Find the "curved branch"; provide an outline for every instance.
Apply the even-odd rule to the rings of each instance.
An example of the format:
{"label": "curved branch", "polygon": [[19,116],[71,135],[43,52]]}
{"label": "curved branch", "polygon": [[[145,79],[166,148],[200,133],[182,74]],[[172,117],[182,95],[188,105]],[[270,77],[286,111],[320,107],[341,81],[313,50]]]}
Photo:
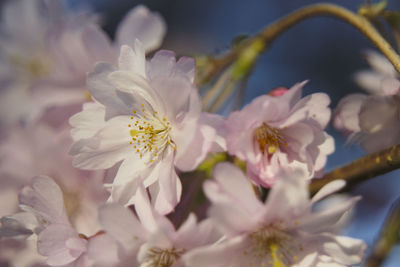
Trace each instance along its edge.
{"label": "curved branch", "polygon": [[311,194],[314,194],[325,185],[330,182],[339,179],[343,179],[347,182],[347,186],[351,186],[374,177],[387,173],[396,169],[400,168],[400,145],[394,145],[394,146],[376,153],[370,154],[359,159],[349,164],[339,168],[327,174],[322,178],[313,180],[310,185],[310,190]]}
{"label": "curved branch", "polygon": [[304,7],[291,13],[266,27],[262,32],[247,41],[222,57],[215,59],[209,58],[209,65],[197,82],[201,84],[210,80],[212,76],[228,66],[250,45],[254,42],[265,41],[265,48],[267,48],[269,44],[281,34],[293,26],[302,21],[309,18],[319,16],[330,16],[341,20],[349,24],[357,29],[373,43],[388,59],[391,62],[398,72],[400,72],[400,57],[391,46],[379,33],[369,21],[364,17],[342,7],[332,4],[323,3],[321,4],[316,4]]}
{"label": "curved branch", "polygon": [[381,266],[396,244],[400,239],[400,198],[398,198],[392,206],[388,214],[384,223],[381,228],[380,235],[376,241],[369,256],[368,256],[365,266],[370,267]]}

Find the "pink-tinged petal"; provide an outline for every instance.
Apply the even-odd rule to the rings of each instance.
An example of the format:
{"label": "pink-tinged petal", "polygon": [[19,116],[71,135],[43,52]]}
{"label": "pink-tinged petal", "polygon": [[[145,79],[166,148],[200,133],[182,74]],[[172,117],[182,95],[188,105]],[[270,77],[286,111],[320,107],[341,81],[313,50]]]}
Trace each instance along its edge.
{"label": "pink-tinged petal", "polygon": [[130,114],[131,110],[131,105],[126,105],[120,98],[113,86],[108,79],[109,74],[115,71],[115,67],[110,64],[106,63],[99,63],[95,65],[94,71],[88,74],[87,80],[87,84],[90,94],[98,101],[106,107],[107,114],[106,119],[110,118],[116,114]]}
{"label": "pink-tinged petal", "polygon": [[152,59],[151,59],[149,63],[148,74],[149,78],[152,79],[158,77],[169,77],[167,76],[176,77],[184,77],[190,81],[190,83],[194,83],[195,67],[195,62],[194,58],[182,57],[176,63],[176,56],[174,52],[166,50],[163,50],[156,52]]}
{"label": "pink-tinged petal", "polygon": [[110,191],[110,196],[107,202],[110,203],[118,203],[125,206],[129,206],[135,204],[135,192],[137,191],[138,185],[140,182],[140,177],[138,176],[133,178],[125,183],[121,184],[107,184],[106,186],[111,188]]}
{"label": "pink-tinged petal", "polygon": [[119,69],[123,71],[127,71],[133,74],[140,76],[144,78],[146,77],[146,66],[145,68],[146,61],[145,57],[144,48],[141,42],[136,39],[132,48],[126,45],[122,45],[118,62]]}
{"label": "pink-tinged petal", "polygon": [[369,93],[375,95],[383,95],[384,93],[382,90],[381,85],[382,87],[382,80],[386,77],[374,71],[368,70],[364,70],[366,71],[361,71],[357,72],[354,76],[354,80],[358,86],[359,86],[365,90]]}
{"label": "pink-tinged petal", "polygon": [[303,214],[309,210],[308,185],[305,177],[307,177],[305,169],[297,168],[292,169],[288,167],[289,168],[282,168],[282,171],[278,174],[279,178],[269,193],[266,204],[263,217],[269,220],[280,220],[278,219],[286,220]]}
{"label": "pink-tinged petal", "polygon": [[328,155],[332,154],[335,150],[335,146],[334,139],[333,137],[325,133],[323,133],[324,137],[324,141],[319,145],[318,146],[318,150],[315,152],[317,153],[314,165],[315,174],[314,172],[315,177],[322,177],[323,173],[323,169],[326,164],[327,159],[327,155]]}
{"label": "pink-tinged petal", "polygon": [[12,36],[15,41],[22,44],[27,44],[31,46],[40,45],[43,41],[47,28],[47,19],[42,15],[45,8],[43,1],[11,1],[6,3],[2,9],[2,25]]}
{"label": "pink-tinged petal", "polygon": [[83,239],[79,238],[78,234],[74,229],[67,225],[59,224],[52,224],[42,231],[38,237],[38,252],[42,255],[49,257],[46,262],[50,265],[56,265],[54,266],[64,265],[72,262],[78,258],[86,249],[87,241]]}
{"label": "pink-tinged petal", "polygon": [[50,178],[46,176],[38,176],[33,178],[31,187],[24,187],[21,192],[19,197],[20,201],[20,204],[32,208],[35,213],[39,215],[48,223],[57,223],[69,225],[69,222],[66,213],[64,205],[63,194],[59,186]]}
{"label": "pink-tinged petal", "polygon": [[167,214],[171,212],[175,207],[179,203],[182,191],[182,186],[179,178],[174,167],[173,162],[174,153],[172,152],[167,153],[165,158],[161,162],[162,166],[160,169],[160,175],[158,179],[159,191],[155,199],[154,206],[157,211],[162,214]]}
{"label": "pink-tinged petal", "polygon": [[301,120],[311,119],[317,122],[321,128],[325,128],[330,119],[331,113],[328,107],[330,103],[330,99],[328,95],[324,93],[316,93],[305,97],[298,101],[295,105],[291,111],[291,115],[285,120],[281,127],[288,126]]}
{"label": "pink-tinged petal", "polygon": [[400,128],[398,123],[399,119],[398,118],[399,111],[396,98],[391,96],[369,96],[363,103],[360,113],[360,127],[362,131],[368,133],[365,139],[360,141],[364,149],[370,152],[378,151],[380,149],[396,144],[400,135]]}
{"label": "pink-tinged petal", "polygon": [[[215,129],[206,125],[199,125],[193,138],[191,144],[187,149],[183,149],[179,146],[180,149],[177,149],[177,152],[175,160],[175,164],[178,169],[182,171],[192,171],[204,160],[211,148],[215,139],[215,133],[216,135]],[[179,145],[179,143],[176,144]]]}
{"label": "pink-tinged petal", "polygon": [[322,187],[313,197],[311,201],[313,203],[315,203],[321,200],[331,194],[338,191],[343,188],[346,184],[347,183],[343,180],[338,180],[331,182]]}
{"label": "pink-tinged petal", "polygon": [[347,132],[355,132],[360,131],[359,120],[359,115],[363,101],[368,97],[363,94],[351,94],[341,99],[336,108],[334,118],[334,125],[336,129]]}
{"label": "pink-tinged petal", "polygon": [[135,39],[139,39],[143,44],[146,51],[147,52],[157,49],[161,44],[166,32],[166,26],[165,22],[161,16],[157,13],[149,11],[145,6],[139,5],[130,11],[124,18],[117,29],[116,36],[117,43],[120,45],[124,45],[124,44],[133,46],[135,42]]}
{"label": "pink-tinged petal", "polygon": [[52,107],[61,106],[65,106],[75,104],[79,104],[85,101],[85,90],[84,85],[82,80],[82,84],[63,85],[50,83],[51,82],[39,82],[30,88],[33,92],[31,96],[32,101],[41,108],[43,112],[48,108]]}
{"label": "pink-tinged petal", "polygon": [[105,231],[122,245],[126,251],[130,251],[139,247],[142,241],[146,239],[147,235],[147,231],[138,220],[131,211],[127,208],[115,203],[107,204],[100,209],[99,216],[99,220]]}
{"label": "pink-tinged petal", "polygon": [[[300,262],[294,265],[294,267],[320,267],[318,264],[318,253],[314,252],[315,253],[310,253],[303,258],[302,258]],[[333,266],[328,266],[331,267],[335,267]]]}
{"label": "pink-tinged petal", "polygon": [[158,226],[153,207],[152,207],[149,199],[148,194],[144,187],[140,184],[136,193],[135,202],[135,209],[142,224],[146,229],[147,231],[151,232],[155,232],[158,228]]}
{"label": "pink-tinged petal", "polygon": [[311,233],[316,232],[321,232],[325,230],[329,230],[341,219],[345,212],[353,208],[356,203],[360,200],[360,197],[354,197],[346,201],[338,204],[331,208],[324,210],[320,212],[316,212],[312,214],[306,214],[298,220],[298,228],[306,231]]}
{"label": "pink-tinged petal", "polygon": [[399,92],[400,88],[400,82],[398,79],[394,78],[384,78],[382,82],[382,89],[385,95],[395,95]]}
{"label": "pink-tinged petal", "polygon": [[70,154],[75,155],[72,166],[83,169],[106,169],[111,167],[116,163],[135,153],[132,147],[128,146],[131,139],[128,126],[129,120],[129,116],[118,116],[107,121],[105,127],[96,133],[96,135],[89,139],[83,139],[77,142],[71,147]]}
{"label": "pink-tinged petal", "polygon": [[214,128],[216,132],[216,136],[214,138],[214,143],[211,152],[219,152],[226,151],[227,149],[226,141],[225,136],[226,138],[225,118],[217,114],[213,114],[204,112],[202,112],[200,116],[199,123],[202,124],[208,125],[213,128]]}
{"label": "pink-tinged petal", "polygon": [[299,122],[285,129],[285,128],[281,130],[282,135],[284,136],[288,145],[283,148],[288,155],[291,160],[296,159],[302,162],[307,162],[308,152],[307,150],[308,146],[312,144],[315,139],[314,129],[307,123]]}
{"label": "pink-tinged petal", "polygon": [[226,267],[224,266],[237,267],[250,266],[249,264],[251,261],[246,258],[244,252],[249,245],[245,236],[239,236],[217,244],[208,246],[195,249],[188,252],[183,255],[182,258],[186,265],[192,267],[202,267],[206,266],[211,267]]}
{"label": "pink-tinged petal", "polygon": [[[179,123],[190,115],[189,111],[194,112],[193,107],[195,106],[199,106],[200,100],[197,90],[191,82],[184,77],[178,76],[180,77],[159,77],[152,79],[150,83],[152,88],[155,90],[162,100],[164,106],[163,110],[165,115],[169,120],[173,124]],[[197,117],[199,116],[200,110],[197,110]]]}
{"label": "pink-tinged petal", "polygon": [[220,237],[221,239],[221,234],[217,233],[216,229],[212,221],[207,219],[202,221],[203,222],[198,223],[195,215],[192,212],[176,233],[174,240],[174,244],[179,247],[186,248],[188,251],[194,248],[205,245],[215,243]]}
{"label": "pink-tinged petal", "polygon": [[[123,100],[121,96],[121,101],[129,100],[131,108],[136,106],[138,107],[142,104],[146,104],[146,109],[148,109],[147,104],[150,108],[159,107],[161,102],[160,98],[154,90],[146,79],[134,73],[125,71],[115,71],[109,75],[109,82],[120,92],[124,93],[125,98],[129,98]],[[132,110],[127,113],[131,114]]]}
{"label": "pink-tinged petal", "polygon": [[397,73],[393,66],[387,58],[380,54],[372,50],[368,50],[364,52],[364,55],[367,61],[372,68],[377,72],[383,75],[391,77],[396,77]]}
{"label": "pink-tinged petal", "polygon": [[175,68],[177,73],[182,73],[186,75],[191,83],[194,83],[196,67],[196,64],[195,59],[187,57],[181,57],[178,61]]}
{"label": "pink-tinged petal", "polygon": [[174,52],[173,51],[165,50],[159,50],[161,51],[157,51],[149,62],[148,73],[148,77],[151,79],[161,76],[167,77],[172,75],[176,64],[176,56]]}
{"label": "pink-tinged petal", "polygon": [[116,60],[115,52],[112,46],[111,41],[107,35],[97,25],[91,24],[84,29],[82,36],[83,43],[87,50],[90,54],[92,63],[100,61],[108,62],[114,64]]}
{"label": "pink-tinged petal", "polygon": [[360,240],[342,236],[329,236],[332,240],[331,242],[327,242],[323,244],[323,250],[337,262],[343,264],[347,266],[360,264],[364,256],[366,248],[366,244]]}
{"label": "pink-tinged petal", "polygon": [[232,203],[226,202],[217,203],[211,206],[208,210],[208,215],[221,233],[228,237],[233,237],[244,233],[248,233],[254,230],[260,222],[256,221],[257,214],[251,213],[249,211],[238,206],[231,206],[237,204],[237,202],[230,202]]}
{"label": "pink-tinged petal", "polygon": [[118,247],[116,243],[110,235],[106,234],[99,234],[89,239],[87,251],[87,255],[90,260],[94,262],[95,266],[112,266],[116,265],[119,261],[118,252]]}
{"label": "pink-tinged petal", "polygon": [[262,204],[256,197],[255,192],[249,180],[245,176],[241,170],[232,164],[228,163],[221,163],[214,167],[213,176],[215,179],[218,187],[218,191],[211,191],[208,187],[208,181],[205,185],[205,192],[208,198],[217,203],[221,200],[227,197],[235,201],[235,204],[240,206],[246,210],[250,213],[257,213],[262,206]]}
{"label": "pink-tinged petal", "polygon": [[283,96],[277,97],[281,99],[281,102],[288,102],[290,108],[293,108],[296,104],[301,98],[302,93],[302,89],[304,86],[304,85],[308,83],[308,79],[304,81],[299,83],[297,83],[293,86],[286,92],[282,95]]}
{"label": "pink-tinged petal", "polygon": [[97,102],[83,103],[83,111],[76,114],[69,118],[69,122],[72,127],[71,134],[72,138],[76,141],[82,139],[89,138],[95,135],[97,131],[105,126],[104,116],[105,118],[105,107]]}

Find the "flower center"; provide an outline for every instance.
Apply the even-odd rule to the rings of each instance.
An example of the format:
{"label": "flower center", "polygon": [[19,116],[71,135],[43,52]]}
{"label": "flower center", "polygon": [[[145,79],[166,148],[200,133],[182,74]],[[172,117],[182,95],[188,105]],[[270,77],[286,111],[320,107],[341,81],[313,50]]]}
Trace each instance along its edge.
{"label": "flower center", "polygon": [[299,250],[303,250],[302,246],[297,244],[292,236],[288,233],[274,227],[267,227],[260,230],[249,235],[251,247],[243,253],[250,256],[253,262],[250,263],[250,266],[262,266],[285,267],[290,266],[298,260],[298,256],[292,254]]}
{"label": "flower center", "polygon": [[149,156],[149,160],[153,163],[156,158],[160,156],[166,147],[170,145],[176,150],[176,146],[173,142],[169,134],[171,129],[170,122],[164,117],[161,119],[158,115],[158,111],[150,112],[144,108],[144,104],[141,104],[142,108],[139,110],[133,110],[132,113],[134,115],[130,117],[132,123],[127,125],[129,126],[131,139],[130,143],[141,158],[146,155]]}
{"label": "flower center", "polygon": [[260,150],[264,155],[267,151],[268,154],[272,154],[278,149],[280,145],[287,146],[287,144],[285,140],[282,136],[280,130],[276,128],[270,126],[264,122],[263,121],[262,125],[257,128],[254,133],[254,138],[255,140],[258,144]]}
{"label": "flower center", "polygon": [[141,267],[171,267],[180,257],[185,251],[184,249],[179,249],[173,248],[169,249],[151,248],[147,253],[147,254]]}
{"label": "flower center", "polygon": [[9,58],[9,62],[16,67],[20,69],[28,75],[30,79],[37,79],[46,75],[50,73],[51,69],[51,67],[50,60],[46,59],[45,57],[41,58],[25,58],[19,55],[15,54],[16,55],[10,55]]}

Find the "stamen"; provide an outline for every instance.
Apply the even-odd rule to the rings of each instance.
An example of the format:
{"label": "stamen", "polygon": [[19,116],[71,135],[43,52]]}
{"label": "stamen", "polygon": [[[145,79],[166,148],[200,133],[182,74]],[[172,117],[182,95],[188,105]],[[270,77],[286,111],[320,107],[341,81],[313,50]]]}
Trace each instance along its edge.
{"label": "stamen", "polygon": [[262,266],[285,267],[292,265],[298,261],[298,256],[292,254],[300,252],[302,246],[298,244],[291,234],[281,230],[277,226],[269,226],[262,229],[249,235],[251,246],[246,250],[242,252],[254,260],[255,261],[250,263],[250,266]]}
{"label": "stamen", "polygon": [[263,123],[263,124],[256,129],[254,133],[254,136],[255,140],[258,144],[260,150],[264,155],[267,151],[268,154],[272,154],[282,145],[286,147],[287,145],[286,141],[285,140],[282,136],[280,130],[276,128],[270,126],[264,122]]}
{"label": "stamen", "polygon": [[[173,149],[176,149],[176,146],[169,134],[171,129],[170,124],[165,117],[161,118],[157,116],[158,112],[157,111],[149,112],[144,108],[143,107],[137,114],[136,110],[131,111],[134,116],[129,117],[132,119],[135,118],[135,125],[128,124],[129,129],[129,133],[132,138],[130,144],[134,144],[135,151],[138,153],[141,158],[143,157],[150,162],[154,162],[154,158],[155,159],[163,154],[162,153],[167,146],[171,145]],[[140,105],[144,107],[144,103]]]}
{"label": "stamen", "polygon": [[174,248],[170,249],[150,248],[145,258],[143,267],[144,266],[149,267],[171,267],[180,257],[185,251],[184,249],[178,249]]}

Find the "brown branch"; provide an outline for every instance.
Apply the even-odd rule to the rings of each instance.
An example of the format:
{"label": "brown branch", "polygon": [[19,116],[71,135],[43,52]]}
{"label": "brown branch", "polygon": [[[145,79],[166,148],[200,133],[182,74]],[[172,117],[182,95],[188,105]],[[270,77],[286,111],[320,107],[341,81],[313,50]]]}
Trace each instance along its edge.
{"label": "brown branch", "polygon": [[384,261],[389,254],[392,249],[400,239],[400,197],[392,206],[388,214],[384,224],[382,226],[379,237],[376,241],[372,249],[371,253],[368,257],[365,264],[366,267],[372,267],[381,266]]}
{"label": "brown branch", "polygon": [[314,179],[310,185],[310,190],[311,194],[314,194],[325,185],[330,182],[339,179],[344,179],[347,183],[347,188],[369,179],[392,171],[396,169],[400,168],[400,145],[395,145],[387,149],[363,157],[351,163],[326,174],[323,178],[318,179]]}
{"label": "brown branch", "polygon": [[198,77],[197,82],[198,85],[204,84],[237,59],[240,54],[250,45],[254,42],[262,41],[265,42],[265,50],[271,42],[284,32],[293,26],[302,21],[309,18],[319,16],[330,16],[341,20],[356,28],[374,44],[388,59],[391,62],[398,72],[400,72],[400,58],[390,44],[386,41],[366,18],[342,7],[332,4],[323,3],[321,4],[316,4],[304,7],[291,13],[266,27],[261,33],[246,41],[230,52],[219,58],[208,58],[208,63],[206,68],[202,70],[202,74]]}

